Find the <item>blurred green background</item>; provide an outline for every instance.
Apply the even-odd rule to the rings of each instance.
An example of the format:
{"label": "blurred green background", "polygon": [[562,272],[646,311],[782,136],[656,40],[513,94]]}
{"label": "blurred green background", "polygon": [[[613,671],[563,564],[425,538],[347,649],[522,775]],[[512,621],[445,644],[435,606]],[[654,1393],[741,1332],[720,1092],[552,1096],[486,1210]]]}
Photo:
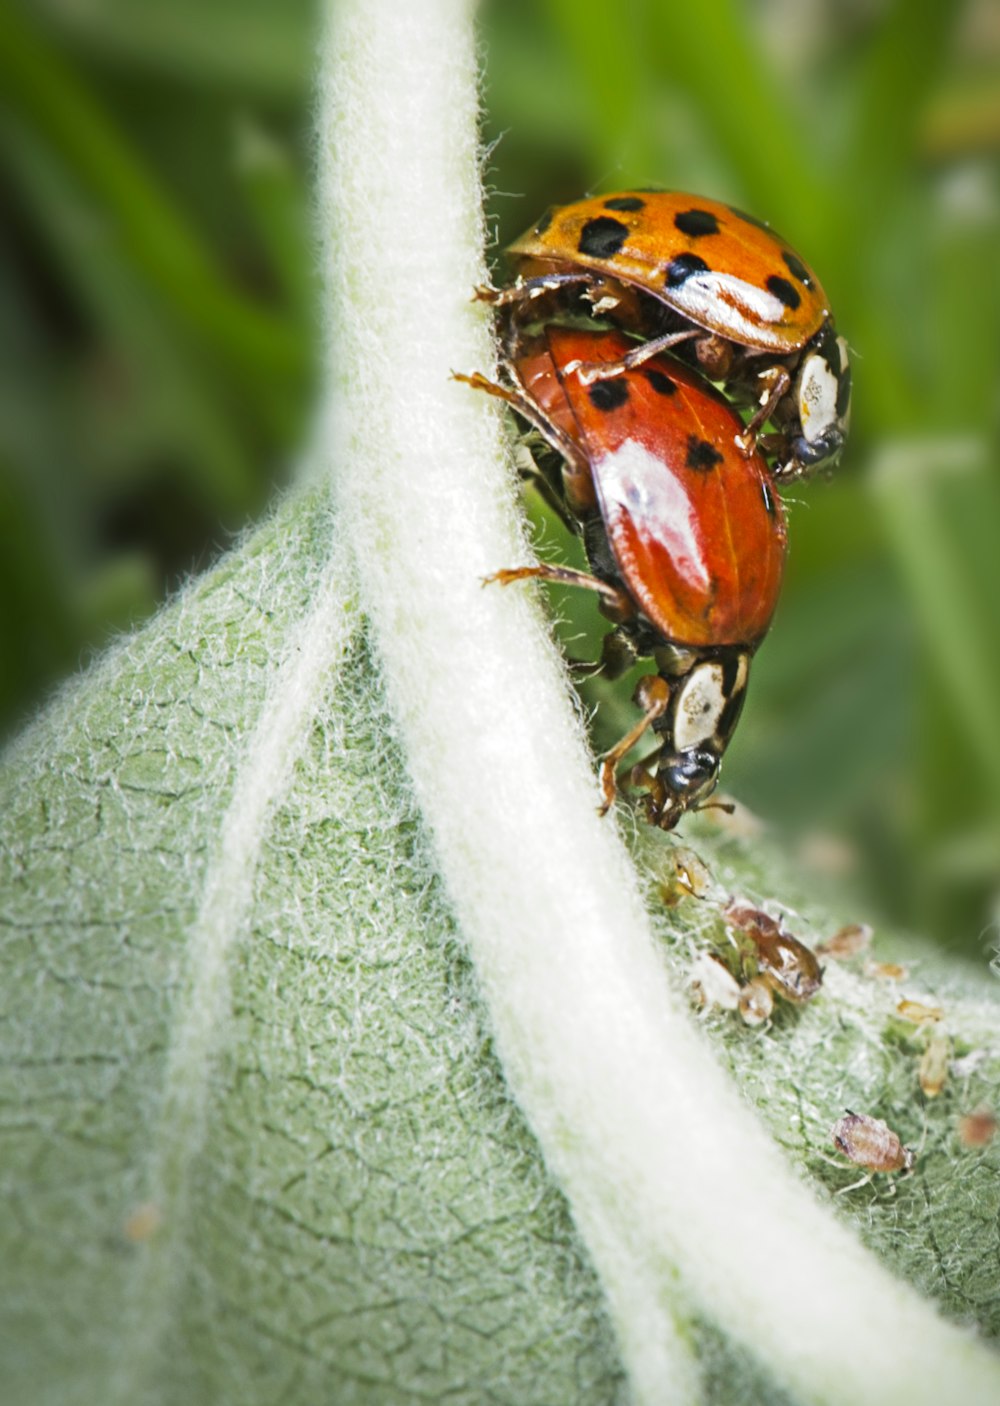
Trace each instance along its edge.
{"label": "blurred green background", "polygon": [[[853,869],[871,910],[981,958],[995,949],[1000,885],[1000,462],[1000,4],[993,0],[725,0],[686,6],[667,0],[487,0],[480,10],[493,255],[549,204],[631,185],[661,185],[712,194],[770,220],[818,270],[855,357],[855,426],[838,478],[791,492],[791,563],[777,624],[757,660],[747,711],[725,765],[724,784],[828,866]],[[316,11],[311,0],[0,0],[0,179],[6,216],[0,231],[0,728],[10,733],[59,681],[122,629],[146,617],[186,574],[209,563],[280,489],[308,432],[317,380],[316,254],[310,207],[311,119]],[[572,653],[596,653],[588,603],[559,601]],[[606,701],[597,723],[599,741],[613,738],[627,705]]]}

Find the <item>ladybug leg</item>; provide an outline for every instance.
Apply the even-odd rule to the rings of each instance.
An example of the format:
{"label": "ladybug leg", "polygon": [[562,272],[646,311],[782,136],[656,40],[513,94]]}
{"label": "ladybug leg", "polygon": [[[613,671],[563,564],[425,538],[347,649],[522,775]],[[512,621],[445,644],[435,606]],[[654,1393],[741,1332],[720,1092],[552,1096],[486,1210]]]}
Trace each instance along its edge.
{"label": "ladybug leg", "polygon": [[575,368],[571,362],[563,371],[576,369],[580,383],[584,386],[623,374],[669,348],[702,335],[699,329],[690,329],[658,337],[640,345],[617,361],[604,363],[579,363]]}
{"label": "ladybug leg", "polygon": [[616,771],[622,759],[640,739],[650,726],[665,713],[670,703],[671,693],[669,683],[659,675],[647,675],[640,682],[636,690],[635,701],[643,710],[643,715],[637,722],[602,759],[601,770],[601,785],[604,799],[598,813],[604,816],[611,807],[617,794]]}
{"label": "ladybug leg", "polygon": [[549,509],[559,520],[570,534],[577,535],[580,529],[580,524],[567,505],[565,492],[561,493],[550,477],[538,463],[529,445],[523,440],[516,445],[514,450],[515,462],[519,476],[525,484],[531,484]]}
{"label": "ladybug leg", "polygon": [[615,628],[604,635],[600,655],[595,661],[571,660],[570,671],[574,678],[584,679],[598,676],[610,680],[618,679],[636,662],[637,652],[634,644],[622,630]]}
{"label": "ladybug leg", "polygon": [[612,610],[616,618],[626,618],[635,613],[635,607],[625,591],[584,572],[570,568],[540,563],[534,566],[498,570],[483,578],[482,585],[496,583],[505,586],[517,581],[528,579],[538,579],[591,590],[597,592]]}
{"label": "ladybug leg", "polygon": [[[593,507],[594,493],[591,467],[583,451],[569,436],[545,416],[533,400],[518,388],[506,387],[490,380],[478,372],[468,375],[452,372],[452,379],[471,386],[507,403],[540,434],[543,438],[563,459],[562,479],[569,511],[583,511]],[[578,529],[568,522],[573,531]]]}
{"label": "ladybug leg", "polygon": [[760,380],[764,387],[761,404],[741,434],[736,437],[736,446],[745,457],[749,457],[756,451],[758,440],[758,432],[771,416],[775,408],[787,392],[791,384],[791,376],[784,367],[776,367],[761,373]]}
{"label": "ladybug leg", "polygon": [[474,289],[474,300],[484,302],[494,307],[517,306],[529,303],[549,292],[560,291],[564,288],[592,284],[593,276],[587,273],[553,273],[530,278],[502,289],[496,289],[486,285],[477,285]]}
{"label": "ladybug leg", "polygon": [[507,403],[525,420],[536,429],[543,437],[565,459],[569,474],[589,483],[591,477],[589,465],[580,450],[567,435],[543,415],[535,403],[519,389],[506,387],[490,380],[477,371],[469,375],[452,371],[452,379],[471,386]]}

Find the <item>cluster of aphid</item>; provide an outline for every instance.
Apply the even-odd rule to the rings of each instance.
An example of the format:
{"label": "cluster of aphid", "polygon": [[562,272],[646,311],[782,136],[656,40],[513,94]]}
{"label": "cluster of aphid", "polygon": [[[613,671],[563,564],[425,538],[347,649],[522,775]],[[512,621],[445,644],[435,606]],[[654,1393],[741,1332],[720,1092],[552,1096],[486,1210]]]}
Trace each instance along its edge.
{"label": "cluster of aphid", "polygon": [[552,209],[507,250],[517,276],[507,288],[478,290],[497,310],[504,384],[476,375],[460,378],[504,400],[540,435],[545,450],[535,466],[539,487],[563,520],[582,537],[592,574],[546,564],[497,572],[493,580],[545,579],[592,589],[615,628],[605,639],[600,668],[616,677],[638,656],[652,656],[656,669],[636,689],[640,720],[604,758],[601,776],[605,811],[615,798],[617,766],[650,729],[658,741],[653,755],[631,773],[652,823],[669,830],[687,810],[705,806],[718,781],[720,761],[742,710],[751,659],[769,628],[780,590],[786,552],[785,516],[776,485],[833,466],[845,441],[851,386],[845,342],[835,332],[825,292],[810,268],[767,226],[720,202],[675,192],[628,191]]}
{"label": "cluster of aphid", "polygon": [[[867,924],[848,924],[812,948],[787,930],[783,917],[776,917],[744,900],[724,896],[704,864],[691,852],[675,850],[672,855],[672,874],[662,893],[671,906],[689,897],[708,902],[720,913],[724,935],[723,945],[699,950],[689,968],[689,989],[695,1005],[706,1013],[713,1010],[738,1014],[746,1025],[766,1027],[771,1019],[776,998],[800,1008],[820,992],[824,970],[821,959],[842,963],[863,958],[863,974],[871,980],[889,984],[893,992],[908,973],[896,964],[874,961],[867,954],[873,931]],[[955,1059],[953,1044],[945,1028],[945,1010],[929,998],[893,996],[893,1019],[901,1025],[916,1027],[917,1035],[902,1042],[913,1055],[916,1081],[926,1101],[938,1098],[950,1077],[970,1074],[983,1051]],[[908,1147],[886,1122],[869,1114],[846,1110],[829,1131],[836,1152],[865,1175],[840,1190],[845,1193],[868,1183],[875,1174],[910,1173],[916,1163],[920,1148]],[[994,1111],[982,1106],[960,1116],[956,1130],[962,1146],[975,1149],[989,1144],[998,1128]]]}

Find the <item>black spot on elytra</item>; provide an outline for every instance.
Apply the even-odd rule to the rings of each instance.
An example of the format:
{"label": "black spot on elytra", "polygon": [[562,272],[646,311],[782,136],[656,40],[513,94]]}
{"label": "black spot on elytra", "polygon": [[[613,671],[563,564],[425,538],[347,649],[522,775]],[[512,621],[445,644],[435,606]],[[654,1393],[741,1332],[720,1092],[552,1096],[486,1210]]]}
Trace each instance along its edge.
{"label": "black spot on elytra", "polygon": [[718,222],[716,216],[709,211],[695,208],[677,214],[674,219],[675,227],[686,235],[693,238],[717,234],[719,230]]}
{"label": "black spot on elytra", "polygon": [[776,508],[773,495],[768,484],[764,481],[761,485],[762,496],[766,512],[773,518],[776,514]]}
{"label": "black spot on elytra", "polygon": [[534,226],[534,235],[539,236],[544,235],[548,229],[552,221],[554,212],[554,207],[549,207]]}
{"label": "black spot on elytra", "polygon": [[677,388],[675,382],[664,373],[655,368],[644,368],[644,374],[651,387],[659,394],[665,396],[671,396],[675,394]]}
{"label": "black spot on elytra", "polygon": [[621,222],[609,217],[601,216],[588,221],[582,228],[578,244],[578,250],[581,254],[598,259],[607,259],[618,253],[629,233],[628,227]]}
{"label": "black spot on elytra", "polygon": [[668,288],[681,286],[688,278],[695,274],[708,271],[709,267],[705,260],[694,254],[682,254],[671,260],[667,266],[665,283]]}
{"label": "black spot on elytra", "polygon": [[798,308],[801,300],[799,294],[790,282],[779,275],[770,275],[766,281],[766,288],[788,308],[793,310]]}
{"label": "black spot on elytra", "polygon": [[791,274],[808,289],[813,286],[812,278],[807,268],[799,258],[792,252],[785,249],[782,253],[782,257]]}
{"label": "black spot on elytra", "polygon": [[614,410],[624,405],[629,397],[629,390],[626,381],[620,377],[597,381],[588,387],[588,395],[593,406],[597,409],[605,412]]}
{"label": "black spot on elytra", "polygon": [[604,202],[605,209],[623,212],[637,212],[645,208],[645,201],[636,196],[622,196],[609,199]]}
{"label": "black spot on elytra", "polygon": [[723,461],[723,455],[711,444],[695,435],[689,435],[687,443],[686,466],[691,469],[703,471],[710,470]]}

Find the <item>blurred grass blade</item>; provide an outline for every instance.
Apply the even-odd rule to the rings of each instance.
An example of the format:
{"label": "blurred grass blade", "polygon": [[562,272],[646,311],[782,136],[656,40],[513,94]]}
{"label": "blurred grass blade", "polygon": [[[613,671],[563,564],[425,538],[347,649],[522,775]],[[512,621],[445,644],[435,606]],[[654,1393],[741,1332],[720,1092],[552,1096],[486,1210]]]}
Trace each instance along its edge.
{"label": "blurred grass blade", "polygon": [[644,16],[648,7],[646,0],[628,0],[616,10],[616,22],[609,25],[607,7],[596,0],[547,0],[547,9],[555,29],[566,48],[571,63],[586,91],[587,137],[594,157],[593,178],[613,188],[650,180],[656,168],[657,145],[649,121],[651,98],[649,87],[650,67],[644,51]]}
{"label": "blurred grass blade", "polygon": [[238,119],[235,131],[236,167],[259,235],[269,257],[271,267],[281,286],[286,302],[295,312],[297,321],[304,329],[312,324],[317,300],[317,280],[314,262],[309,256],[310,248],[305,216],[309,200],[293,161],[283,145],[250,116],[244,115]]}
{"label": "blurred grass blade", "polygon": [[76,46],[128,67],[204,84],[216,91],[222,88],[293,101],[307,93],[310,69],[315,7],[311,0],[283,0],[279,6],[267,0],[241,0],[207,4],[202,0],[125,0],[102,0],[98,3],[68,4],[63,0],[34,0],[34,5],[52,29],[65,36]]}
{"label": "blurred grass blade", "polygon": [[858,74],[851,140],[845,155],[844,170],[851,175],[845,198],[856,203],[859,220],[867,214],[869,196],[876,191],[881,204],[888,191],[911,177],[913,153],[917,145],[929,96],[951,53],[951,34],[963,11],[950,0],[894,0]]}
{"label": "blurred grass blade", "polygon": [[0,6],[0,81],[8,103],[60,150],[105,205],[122,240],[123,251],[170,300],[191,328],[258,386],[273,377],[295,378],[303,374],[305,358],[298,330],[285,319],[259,309],[228,287],[195,233],[115,127],[81,77],[9,6]]}
{"label": "blurred grass blade", "polygon": [[660,77],[669,84],[689,89],[697,103],[699,120],[710,128],[745,189],[752,194],[754,211],[810,250],[822,249],[828,237],[832,198],[823,181],[809,137],[808,115],[793,109],[765,53],[747,21],[747,7],[736,0],[717,0],[709,5],[653,4],[649,15],[654,60]]}
{"label": "blurred grass blade", "polygon": [[[995,614],[984,604],[983,585],[977,581],[966,539],[953,531],[952,497],[958,492],[978,497],[982,512],[994,525],[1000,515],[996,484],[977,468],[977,446],[946,441],[891,445],[883,450],[872,477],[873,490],[891,543],[910,590],[932,662],[996,795],[1000,792],[1000,671]],[[995,580],[997,565],[995,555],[991,569]]]}
{"label": "blurred grass blade", "polygon": [[[94,319],[105,340],[100,353],[127,368],[128,393],[108,409],[102,397],[90,395],[86,407],[91,432],[85,450],[99,459],[98,472],[108,473],[110,461],[134,457],[145,447],[154,457],[177,452],[176,462],[187,472],[194,498],[203,501],[209,514],[228,520],[243,516],[257,497],[256,475],[235,423],[225,412],[217,364],[200,349],[193,349],[156,304],[155,293],[119,255],[115,241],[64,163],[29,130],[0,120],[0,146],[56,262],[74,293]],[[104,411],[114,423],[105,427],[99,421]]]}

